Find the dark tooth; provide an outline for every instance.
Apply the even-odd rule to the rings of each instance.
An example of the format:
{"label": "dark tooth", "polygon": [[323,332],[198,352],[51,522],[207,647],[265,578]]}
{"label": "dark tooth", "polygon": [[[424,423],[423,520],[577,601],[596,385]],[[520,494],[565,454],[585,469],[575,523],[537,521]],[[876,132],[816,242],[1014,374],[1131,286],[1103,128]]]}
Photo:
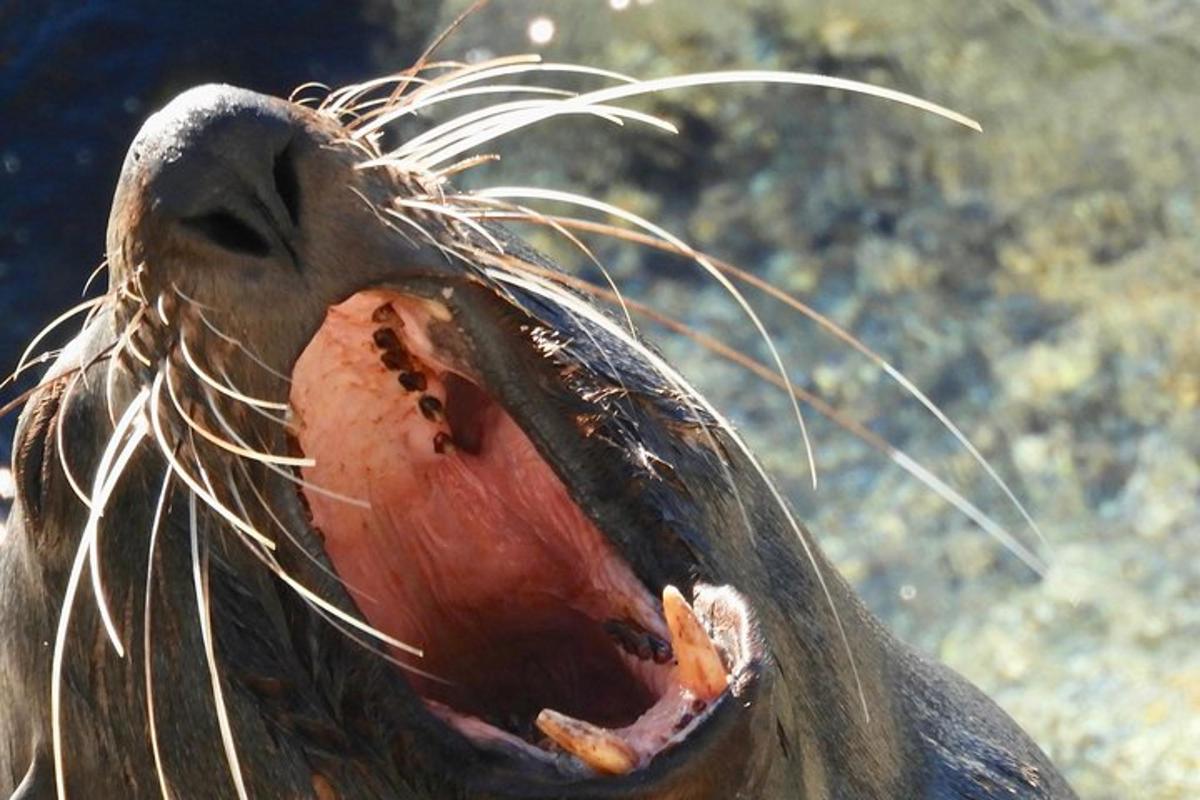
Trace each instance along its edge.
{"label": "dark tooth", "polygon": [[385,351],[403,351],[404,348],[397,334],[389,327],[383,327],[374,331],[372,337],[376,346]]}
{"label": "dark tooth", "polygon": [[374,323],[396,323],[403,327],[403,322],[399,317],[390,301],[376,308],[373,312],[371,318]]}
{"label": "dark tooth", "polygon": [[430,421],[436,421],[441,414],[443,406],[441,401],[436,397],[432,395],[423,395],[420,399],[418,403],[421,412],[426,419]]}
{"label": "dark tooth", "polygon": [[651,660],[658,664],[664,664],[673,660],[673,653],[669,643],[629,621],[612,619],[602,624],[605,630],[619,647],[627,653],[644,661]]}
{"label": "dark tooth", "polygon": [[652,659],[657,664],[666,664],[671,662],[674,658],[673,652],[670,643],[651,634],[647,634],[651,644],[652,650]]}
{"label": "dark tooth", "polygon": [[410,374],[413,367],[412,361],[408,353],[402,350],[386,350],[380,355],[380,360],[388,370],[401,372],[401,383],[404,384],[403,377],[404,374]]}
{"label": "dark tooth", "polygon": [[427,380],[425,374],[419,371],[401,371],[398,377],[399,382],[407,391],[424,391],[427,387]]}

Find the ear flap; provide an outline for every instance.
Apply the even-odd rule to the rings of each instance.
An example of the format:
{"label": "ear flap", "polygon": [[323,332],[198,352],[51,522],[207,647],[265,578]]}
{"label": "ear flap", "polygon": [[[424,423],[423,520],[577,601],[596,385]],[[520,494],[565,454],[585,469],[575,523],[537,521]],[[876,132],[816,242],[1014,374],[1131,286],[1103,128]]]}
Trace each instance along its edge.
{"label": "ear flap", "polygon": [[16,502],[34,529],[41,526],[45,498],[44,493],[49,481],[55,450],[55,426],[66,382],[56,381],[33,397],[27,406],[18,429],[13,453],[13,474],[16,487]]}

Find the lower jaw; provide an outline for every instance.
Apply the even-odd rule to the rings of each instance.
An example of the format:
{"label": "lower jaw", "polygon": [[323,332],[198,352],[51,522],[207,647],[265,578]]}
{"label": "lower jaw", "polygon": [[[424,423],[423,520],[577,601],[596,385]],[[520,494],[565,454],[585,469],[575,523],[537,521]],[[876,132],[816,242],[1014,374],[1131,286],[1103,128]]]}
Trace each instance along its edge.
{"label": "lower jaw", "polygon": [[[605,725],[576,718],[551,708],[542,709],[528,721],[537,730],[524,737],[427,697],[425,702],[434,715],[482,748],[495,751],[510,751],[557,767],[563,773],[573,775],[623,775],[645,767],[658,755],[687,741],[694,731],[706,724],[725,699],[743,693],[750,678],[747,664],[735,674],[728,666],[735,655],[719,648],[692,607],[675,587],[666,587],[663,598],[664,615],[670,632],[672,655],[659,672],[650,705],[627,725]],[[633,656],[622,654],[629,669],[638,667]]]}

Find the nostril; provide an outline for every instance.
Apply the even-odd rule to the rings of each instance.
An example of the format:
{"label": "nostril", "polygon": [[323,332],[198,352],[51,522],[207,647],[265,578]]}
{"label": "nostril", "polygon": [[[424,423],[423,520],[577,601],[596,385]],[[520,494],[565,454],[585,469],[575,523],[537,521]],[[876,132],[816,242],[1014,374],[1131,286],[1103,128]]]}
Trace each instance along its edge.
{"label": "nostril", "polygon": [[295,162],[289,145],[276,156],[273,169],[273,174],[276,192],[284,204],[293,225],[299,225],[300,213],[300,187]]}
{"label": "nostril", "polygon": [[230,212],[223,209],[182,220],[182,224],[204,236],[223,248],[243,254],[258,257],[266,257],[271,251],[271,243],[252,227]]}

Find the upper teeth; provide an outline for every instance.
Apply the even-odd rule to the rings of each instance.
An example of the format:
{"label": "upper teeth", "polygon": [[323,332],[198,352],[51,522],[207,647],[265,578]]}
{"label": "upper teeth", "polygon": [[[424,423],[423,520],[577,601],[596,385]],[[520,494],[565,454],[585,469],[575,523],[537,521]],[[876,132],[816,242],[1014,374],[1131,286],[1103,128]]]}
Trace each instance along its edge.
{"label": "upper teeth", "polygon": [[696,616],[691,606],[675,587],[667,586],[663,592],[664,615],[671,634],[672,644],[676,659],[675,676],[679,683],[691,691],[698,699],[708,702],[719,696],[728,685],[729,676],[711,639]]}

